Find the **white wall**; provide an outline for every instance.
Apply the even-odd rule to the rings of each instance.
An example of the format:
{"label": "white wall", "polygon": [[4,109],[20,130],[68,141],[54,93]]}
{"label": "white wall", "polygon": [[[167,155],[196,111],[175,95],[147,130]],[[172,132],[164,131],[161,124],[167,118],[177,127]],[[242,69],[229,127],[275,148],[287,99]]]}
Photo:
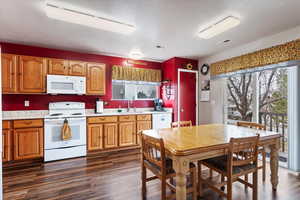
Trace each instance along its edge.
{"label": "white wall", "polygon": [[[294,40],[299,39],[300,37],[300,26],[294,28],[280,33],[265,37],[249,43],[239,46],[211,56],[199,59],[199,64],[200,68],[204,63],[210,64],[214,62],[222,60],[252,52],[262,49],[281,44]],[[226,83],[222,80],[212,80],[211,83],[211,102],[199,102],[199,124],[212,123],[223,123],[224,120],[222,115],[222,119],[220,114],[224,114],[224,108],[225,100],[224,95],[226,95],[224,90]],[[200,84],[203,79],[207,79],[209,77],[200,76]]]}

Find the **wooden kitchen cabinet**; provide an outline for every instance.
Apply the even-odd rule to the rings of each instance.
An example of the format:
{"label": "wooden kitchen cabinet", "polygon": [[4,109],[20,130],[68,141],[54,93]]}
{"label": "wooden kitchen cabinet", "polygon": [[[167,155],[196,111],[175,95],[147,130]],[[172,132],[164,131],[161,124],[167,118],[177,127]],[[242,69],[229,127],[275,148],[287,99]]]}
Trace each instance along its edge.
{"label": "wooden kitchen cabinet", "polygon": [[12,134],[11,130],[3,130],[2,135],[2,160],[3,162],[7,162],[12,160]]}
{"label": "wooden kitchen cabinet", "polygon": [[88,127],[88,150],[98,150],[103,149],[104,145],[103,144],[103,124],[89,124]]}
{"label": "wooden kitchen cabinet", "polygon": [[69,62],[67,60],[59,59],[48,59],[48,74],[57,75],[68,75],[69,67]]}
{"label": "wooden kitchen cabinet", "polygon": [[69,61],[69,70],[68,75],[73,76],[86,76],[86,62],[76,61]]}
{"label": "wooden kitchen cabinet", "polygon": [[92,95],[105,95],[106,83],[105,68],[105,64],[93,63],[88,63],[87,66],[87,94]]}
{"label": "wooden kitchen cabinet", "polygon": [[121,122],[119,125],[119,146],[128,146],[135,145],[136,143],[136,122]]}
{"label": "wooden kitchen cabinet", "polygon": [[104,124],[104,148],[113,148],[118,147],[118,127],[117,123],[106,123],[108,124]]}
{"label": "wooden kitchen cabinet", "polygon": [[152,123],[151,118],[152,120],[152,115],[137,115],[137,144],[140,144],[140,132],[144,130],[148,130],[152,128]]}
{"label": "wooden kitchen cabinet", "polygon": [[14,160],[21,160],[25,159],[38,158],[43,156],[43,128],[22,128],[18,129],[14,129]]}
{"label": "wooden kitchen cabinet", "polygon": [[2,67],[2,92],[5,93],[16,93],[17,91],[17,55],[7,54],[2,54],[2,61],[1,59]]}
{"label": "wooden kitchen cabinet", "polygon": [[19,93],[44,93],[46,90],[46,83],[45,85],[46,75],[47,63],[45,58],[28,56],[19,56],[19,62],[18,66],[19,76]]}

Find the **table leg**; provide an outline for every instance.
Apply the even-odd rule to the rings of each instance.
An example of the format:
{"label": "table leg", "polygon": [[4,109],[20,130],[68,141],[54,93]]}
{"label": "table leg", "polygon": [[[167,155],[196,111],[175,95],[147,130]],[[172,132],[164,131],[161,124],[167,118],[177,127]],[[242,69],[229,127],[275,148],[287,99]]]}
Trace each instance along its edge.
{"label": "table leg", "polygon": [[187,197],[186,192],[186,187],[187,183],[186,176],[188,174],[189,168],[189,162],[188,160],[183,158],[184,157],[176,157],[174,158],[173,159],[173,167],[176,173],[176,200],[186,200]]}
{"label": "table leg", "polygon": [[278,153],[280,144],[278,139],[275,144],[270,145],[271,154],[270,156],[270,160],[271,176],[271,180],[273,192],[277,190],[278,181],[278,177],[279,159],[279,155]]}

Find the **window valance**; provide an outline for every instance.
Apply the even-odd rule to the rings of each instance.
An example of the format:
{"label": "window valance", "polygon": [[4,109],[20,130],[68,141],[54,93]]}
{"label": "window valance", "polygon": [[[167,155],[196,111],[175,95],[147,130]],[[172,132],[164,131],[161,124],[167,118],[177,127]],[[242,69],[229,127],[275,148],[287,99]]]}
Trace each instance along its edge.
{"label": "window valance", "polygon": [[161,82],[161,70],[150,69],[140,68],[130,67],[114,65],[112,68],[112,79],[115,80],[119,80],[136,81],[155,82]]}
{"label": "window valance", "polygon": [[293,41],[283,44],[264,49],[247,54],[235,57],[221,61],[211,64],[211,75],[216,76],[228,73],[254,68],[275,64],[282,62],[297,60],[300,60],[300,39]]}

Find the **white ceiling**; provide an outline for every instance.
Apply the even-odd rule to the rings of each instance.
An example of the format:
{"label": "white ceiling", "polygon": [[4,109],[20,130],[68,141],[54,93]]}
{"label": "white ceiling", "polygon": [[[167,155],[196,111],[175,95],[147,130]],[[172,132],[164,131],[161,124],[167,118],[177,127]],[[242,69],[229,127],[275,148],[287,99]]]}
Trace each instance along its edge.
{"label": "white ceiling", "polygon": [[[68,23],[47,18],[43,9],[44,0],[1,0],[0,13],[0,41],[12,42],[91,53],[97,53],[128,56],[130,50],[138,48],[144,53],[147,59],[165,60],[175,56],[182,57],[197,58],[210,55],[260,38],[292,28],[300,24],[300,0],[125,0],[60,0],[61,3],[71,5],[100,16],[107,16],[123,22],[133,24],[137,27],[137,31],[130,35],[122,35],[115,33],[103,31],[75,24]],[[197,37],[197,32],[202,28],[228,15],[233,15],[241,18],[241,24],[233,29],[209,40],[204,40]],[[166,47],[162,49],[156,48],[157,44]],[[227,39],[231,39],[229,43],[221,43]]]}

